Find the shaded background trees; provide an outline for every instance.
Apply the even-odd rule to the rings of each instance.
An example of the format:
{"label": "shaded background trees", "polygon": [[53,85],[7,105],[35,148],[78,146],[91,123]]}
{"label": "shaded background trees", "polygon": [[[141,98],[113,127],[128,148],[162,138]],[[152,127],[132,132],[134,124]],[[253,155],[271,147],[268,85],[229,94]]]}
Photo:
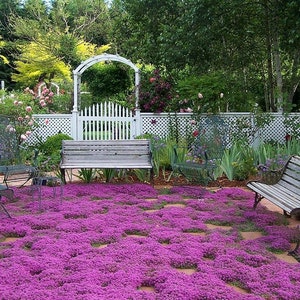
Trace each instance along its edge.
{"label": "shaded background trees", "polygon": [[[0,61],[0,71],[8,86],[31,84],[38,79],[32,75],[39,72],[49,80],[70,80],[70,73],[82,60],[105,51],[123,56],[142,66],[151,65],[172,81],[174,97],[171,101],[181,103],[184,99],[199,105],[198,92],[203,94],[201,106],[204,111],[250,111],[257,103],[263,111],[298,111],[300,106],[299,99],[300,61],[300,2],[295,0],[260,0],[256,1],[222,0],[112,0],[107,3],[103,0],[55,0],[46,2],[39,0],[26,0],[24,6],[20,1],[10,0],[0,4],[1,34],[6,44],[1,49],[1,54],[9,58],[10,66]],[[43,59],[37,65],[33,52],[39,52]],[[148,75],[142,77],[142,85],[146,86],[149,79]],[[131,88],[126,75],[124,77],[126,89]],[[111,84],[103,79],[102,86]],[[108,90],[113,91],[114,82]],[[168,107],[179,107],[174,104]],[[11,78],[10,71],[15,74]],[[100,75],[96,81],[102,80]],[[89,81],[94,77],[89,75]],[[222,92],[223,98],[218,97]],[[24,72],[24,63],[27,68]]]}

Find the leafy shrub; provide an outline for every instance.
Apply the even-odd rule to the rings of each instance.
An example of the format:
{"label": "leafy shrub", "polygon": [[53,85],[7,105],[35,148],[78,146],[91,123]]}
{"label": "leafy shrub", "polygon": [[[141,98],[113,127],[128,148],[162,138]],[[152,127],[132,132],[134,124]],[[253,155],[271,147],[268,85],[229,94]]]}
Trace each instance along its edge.
{"label": "leafy shrub", "polygon": [[58,168],[60,161],[61,158],[60,153],[61,150],[62,140],[71,140],[73,139],[69,136],[65,134],[61,133],[54,135],[47,138],[45,142],[41,144],[38,148],[39,153],[36,162],[36,164],[41,172],[54,172],[59,174],[56,174],[60,176]]}
{"label": "leafy shrub", "polygon": [[103,64],[99,65],[95,65],[90,68],[84,73],[82,81],[85,82],[94,99],[99,99],[107,98],[122,92],[129,90],[131,87],[131,79],[129,75],[130,71],[126,70],[122,65],[110,64]]}
{"label": "leafy shrub", "polygon": [[54,152],[59,151],[61,150],[62,142],[62,140],[72,140],[72,138],[66,134],[60,133],[55,135],[54,135],[47,138],[45,142],[41,145],[39,150],[45,154],[46,155],[52,155]]}
{"label": "leafy shrub", "polygon": [[159,70],[154,70],[152,75],[149,79],[148,77],[143,80],[141,84],[140,99],[140,107],[142,111],[159,113],[164,111],[168,111],[168,107],[172,101],[173,93],[173,87],[170,79],[166,79],[162,77]]}
{"label": "leafy shrub", "polygon": [[96,173],[96,170],[94,169],[90,169],[82,168],[78,170],[78,175],[74,175],[77,177],[82,180],[86,183],[88,183],[92,182],[95,177]]}

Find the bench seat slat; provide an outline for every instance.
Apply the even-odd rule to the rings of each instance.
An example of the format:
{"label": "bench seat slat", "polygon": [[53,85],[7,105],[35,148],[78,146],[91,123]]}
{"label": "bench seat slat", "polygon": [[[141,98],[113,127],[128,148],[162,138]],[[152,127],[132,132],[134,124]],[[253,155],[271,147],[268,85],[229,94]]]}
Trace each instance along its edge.
{"label": "bench seat slat", "polygon": [[65,169],[82,169],[80,168],[87,169],[152,169],[152,165],[133,165],[135,164],[129,165],[111,164],[105,164],[105,163],[98,167],[95,167],[95,165],[85,164],[76,165],[74,164],[67,164],[62,167]]}
{"label": "bench seat slat", "polygon": [[284,180],[281,180],[278,184],[287,190],[291,191],[292,192],[297,195],[300,195],[300,187],[295,184],[292,184]]}
{"label": "bench seat slat", "polygon": [[281,190],[280,188],[263,184],[261,183],[252,182],[251,185],[248,185],[251,189],[258,193],[262,196],[275,204],[284,210],[289,213],[295,208],[300,207],[300,203],[299,199],[297,199],[295,194],[291,195],[287,194],[285,190]]}

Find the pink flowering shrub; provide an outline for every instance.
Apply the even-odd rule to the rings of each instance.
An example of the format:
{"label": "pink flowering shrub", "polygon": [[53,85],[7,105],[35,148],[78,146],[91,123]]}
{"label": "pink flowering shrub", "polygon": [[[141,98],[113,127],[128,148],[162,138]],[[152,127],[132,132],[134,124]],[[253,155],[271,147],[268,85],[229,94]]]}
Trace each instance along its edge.
{"label": "pink flowering shrub", "polygon": [[36,99],[39,99],[39,104],[41,107],[45,107],[50,105],[53,104],[53,98],[54,94],[51,90],[46,87],[44,87],[41,92],[41,95]]}
{"label": "pink flowering shrub", "polygon": [[47,89],[43,90],[42,96],[38,99],[33,90],[26,88],[23,93],[18,92],[9,94],[8,93],[0,103],[1,114],[8,116],[10,119],[10,125],[5,129],[9,132],[16,133],[19,144],[27,139],[35,127],[37,126],[32,115],[35,113],[42,112],[44,107],[53,102],[52,98],[54,94]]}

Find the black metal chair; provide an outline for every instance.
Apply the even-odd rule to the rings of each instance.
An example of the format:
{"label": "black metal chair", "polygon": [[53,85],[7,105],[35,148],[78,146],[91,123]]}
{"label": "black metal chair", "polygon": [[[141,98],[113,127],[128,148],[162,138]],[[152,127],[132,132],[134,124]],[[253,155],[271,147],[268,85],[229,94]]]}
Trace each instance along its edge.
{"label": "black metal chair", "polygon": [[[25,184],[31,179],[37,176],[37,168],[31,164],[27,164],[23,162],[20,153],[20,148],[16,133],[15,131],[14,120],[8,116],[0,115],[0,174],[3,175],[3,181],[8,189],[10,182],[21,183],[21,187]],[[34,160],[36,159],[37,153],[35,152]]]}
{"label": "black metal chair", "polygon": [[14,194],[13,190],[4,185],[0,185],[0,206],[6,215],[10,218],[11,218],[11,216],[7,210],[3,202],[2,203],[2,198],[3,196],[10,200],[13,200],[14,198]]}

